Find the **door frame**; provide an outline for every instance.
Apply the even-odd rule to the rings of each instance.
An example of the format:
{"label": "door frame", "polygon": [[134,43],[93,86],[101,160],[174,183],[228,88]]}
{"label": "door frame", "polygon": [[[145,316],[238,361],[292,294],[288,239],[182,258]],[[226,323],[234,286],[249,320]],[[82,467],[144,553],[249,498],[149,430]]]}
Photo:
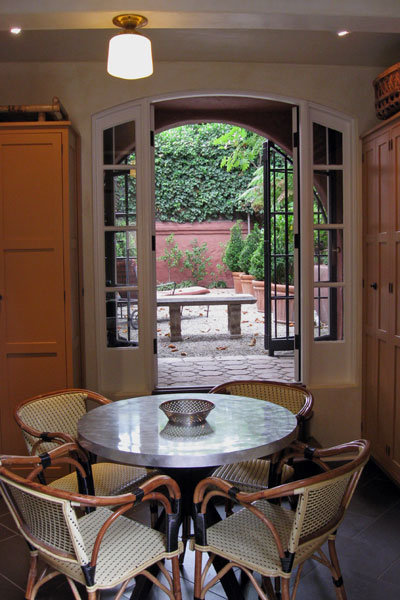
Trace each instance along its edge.
{"label": "door frame", "polygon": [[[102,203],[101,189],[98,178],[98,126],[102,119],[113,125],[126,121],[122,114],[127,115],[132,107],[138,107],[140,114],[140,130],[144,140],[149,139],[152,123],[152,108],[166,100],[213,96],[254,98],[287,103],[298,106],[299,116],[300,151],[299,170],[301,174],[300,191],[302,214],[300,225],[300,271],[302,275],[302,294],[299,312],[299,325],[302,332],[300,348],[303,359],[299,379],[308,386],[314,384],[329,387],[334,383],[357,385],[360,378],[361,321],[357,310],[361,303],[361,272],[360,261],[361,225],[358,211],[360,194],[357,185],[358,178],[357,159],[357,127],[356,120],[345,114],[304,100],[271,94],[248,91],[228,91],[208,90],[206,91],[174,92],[135,100],[103,111],[93,115],[93,175],[95,266],[95,278],[99,277],[104,258],[100,255],[101,247],[98,226]],[[312,177],[311,119],[311,112],[317,113],[328,120],[342,122],[348,137],[346,157],[348,164],[347,181],[351,203],[348,213],[349,220],[348,228],[352,230],[352,236],[348,236],[349,267],[348,302],[346,317],[355,327],[348,326],[348,334],[340,350],[324,352],[319,372],[309,366],[321,358],[322,342],[316,347],[313,337],[313,304],[312,231],[312,202],[306,200],[312,198],[313,183]],[[150,145],[146,141],[143,153],[143,203],[146,218],[143,227],[141,244],[145,263],[139,283],[147,340],[143,346],[144,356],[140,363],[146,366],[141,380],[125,386],[123,372],[119,385],[109,386],[104,379],[104,374],[97,377],[97,388],[113,397],[124,397],[153,392],[156,373],[156,368],[153,343],[156,318],[154,258],[155,253],[150,244],[154,233],[154,203],[151,177],[153,161]],[[330,369],[330,362],[337,352],[342,353],[345,345],[347,363],[340,362],[341,373],[336,369]],[[99,295],[96,293],[95,304],[96,331],[102,327],[102,310],[99,306]],[[99,338],[97,335],[97,370],[100,375],[104,369],[104,354],[99,347]],[[295,296],[297,293],[297,284],[295,280]],[[152,277],[146,275],[153,272]]]}

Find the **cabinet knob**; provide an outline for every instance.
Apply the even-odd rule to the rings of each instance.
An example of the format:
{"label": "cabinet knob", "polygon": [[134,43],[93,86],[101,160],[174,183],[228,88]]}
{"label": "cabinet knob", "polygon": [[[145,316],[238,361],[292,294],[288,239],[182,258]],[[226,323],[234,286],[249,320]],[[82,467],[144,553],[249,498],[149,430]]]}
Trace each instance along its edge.
{"label": "cabinet knob", "polygon": [[376,290],[378,286],[377,287],[377,283],[373,283],[369,285],[371,286],[370,287]]}

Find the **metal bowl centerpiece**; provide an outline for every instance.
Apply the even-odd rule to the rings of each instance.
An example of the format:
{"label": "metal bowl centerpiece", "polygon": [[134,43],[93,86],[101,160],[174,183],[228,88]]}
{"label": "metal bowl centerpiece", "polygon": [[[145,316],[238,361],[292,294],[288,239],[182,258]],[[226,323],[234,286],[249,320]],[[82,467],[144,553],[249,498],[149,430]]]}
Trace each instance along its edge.
{"label": "metal bowl centerpiece", "polygon": [[165,414],[171,423],[182,425],[194,425],[204,422],[211,411],[215,406],[213,402],[201,399],[192,399],[169,400],[161,403],[159,407]]}

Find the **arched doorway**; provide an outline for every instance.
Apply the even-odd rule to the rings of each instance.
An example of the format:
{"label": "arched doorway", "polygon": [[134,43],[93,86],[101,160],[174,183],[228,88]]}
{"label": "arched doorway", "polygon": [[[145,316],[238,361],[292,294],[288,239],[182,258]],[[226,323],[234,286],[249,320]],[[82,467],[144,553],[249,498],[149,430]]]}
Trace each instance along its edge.
{"label": "arched doorway", "polygon": [[[161,98],[148,98],[107,110],[93,117],[94,143],[94,215],[97,240],[96,294],[96,321],[98,325],[98,388],[114,397],[125,397],[153,391],[156,379],[155,318],[154,244],[155,238],[153,198],[152,145],[156,123],[159,130],[181,121],[185,109],[185,122],[198,121],[200,113],[191,106],[188,99],[204,111],[210,110],[207,120],[214,120],[218,105],[228,111],[230,101],[236,116],[230,115],[229,120],[261,131],[262,106],[271,112],[274,107],[278,109],[274,115],[275,131],[269,136],[287,150],[290,143],[289,128],[280,128],[278,114],[298,104],[300,117],[298,143],[295,147],[300,156],[302,221],[296,224],[301,234],[297,241],[302,283],[301,307],[297,307],[296,321],[301,325],[303,337],[296,342],[304,358],[298,378],[305,382],[354,381],[357,363],[356,341],[351,328],[357,309],[354,274],[358,267],[354,234],[358,233],[354,211],[355,201],[354,182],[355,129],[351,118],[305,102],[259,94],[233,93],[193,93],[172,94]],[[135,347],[107,347],[105,300],[107,296],[117,303],[119,291],[136,291],[139,312],[138,343]],[[135,174],[138,212],[134,222],[122,226],[104,223],[105,172],[114,170],[118,176],[119,169]],[[121,229],[134,234],[138,259],[137,282],[121,282],[108,286],[104,277],[105,237],[116,238]],[[329,337],[316,337],[314,329],[315,301],[320,290],[327,290],[340,310],[334,317],[338,320]],[[314,222],[313,191],[316,176],[329,197],[340,203],[341,209],[329,213],[329,220]],[[123,146],[123,136],[118,136],[125,125],[133,126],[136,156],[134,165],[117,163],[116,145]],[[335,279],[321,281],[313,266],[315,260],[336,263]],[[107,131],[113,144],[113,159],[107,162],[104,147]],[[316,258],[314,248],[316,239],[324,245]],[[244,122],[250,113],[252,124]],[[207,98],[214,106],[206,106]],[[337,260],[344,247],[346,252]]]}

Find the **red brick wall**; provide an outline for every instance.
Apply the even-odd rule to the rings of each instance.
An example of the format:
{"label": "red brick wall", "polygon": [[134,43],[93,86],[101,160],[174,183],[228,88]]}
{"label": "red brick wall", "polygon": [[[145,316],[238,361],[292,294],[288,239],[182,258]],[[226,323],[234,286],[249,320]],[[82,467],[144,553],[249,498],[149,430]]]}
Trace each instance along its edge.
{"label": "red brick wall", "polygon": [[[159,257],[163,255],[165,250],[165,238],[172,233],[174,234],[174,240],[182,251],[186,249],[190,249],[190,244],[192,240],[197,239],[199,244],[206,242],[208,251],[207,255],[211,258],[211,262],[207,266],[207,271],[208,275],[202,283],[207,286],[213,281],[213,277],[209,273],[216,272],[214,279],[221,279],[226,281],[228,287],[233,287],[232,274],[228,271],[219,275],[216,265],[219,263],[223,265],[222,260],[223,248],[221,248],[221,243],[225,244],[230,239],[230,228],[234,225],[232,221],[221,220],[210,222],[177,224],[170,222],[156,222],[156,256]],[[168,269],[165,261],[161,261],[157,260],[157,283],[163,283],[168,281]],[[177,269],[172,269],[171,274],[171,280],[179,283],[180,281],[190,279],[190,271],[186,270],[181,272]]]}

